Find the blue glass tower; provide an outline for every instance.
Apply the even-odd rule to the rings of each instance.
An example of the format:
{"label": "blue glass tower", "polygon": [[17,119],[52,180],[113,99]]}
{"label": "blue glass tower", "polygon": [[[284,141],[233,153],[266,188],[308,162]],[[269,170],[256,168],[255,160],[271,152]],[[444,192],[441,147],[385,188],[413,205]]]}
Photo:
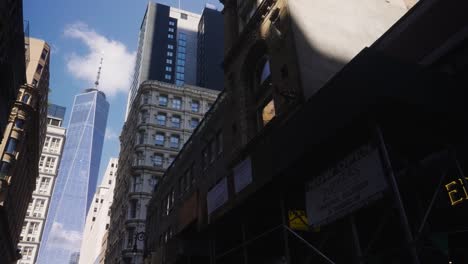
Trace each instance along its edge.
{"label": "blue glass tower", "polygon": [[77,262],[86,215],[91,203],[96,187],[109,107],[104,94],[96,89],[88,89],[84,92],[75,96],[66,138],[58,175],[51,201],[38,258],[38,264],[73,264]]}

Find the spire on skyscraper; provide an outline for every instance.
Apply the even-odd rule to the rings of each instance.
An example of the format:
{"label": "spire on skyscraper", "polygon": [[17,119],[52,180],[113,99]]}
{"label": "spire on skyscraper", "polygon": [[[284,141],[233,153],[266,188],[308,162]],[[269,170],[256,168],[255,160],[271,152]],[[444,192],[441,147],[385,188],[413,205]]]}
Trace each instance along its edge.
{"label": "spire on skyscraper", "polygon": [[99,66],[96,80],[94,84],[95,84],[95,89],[98,90],[99,81],[102,67],[103,59],[103,58],[102,56],[100,62]]}

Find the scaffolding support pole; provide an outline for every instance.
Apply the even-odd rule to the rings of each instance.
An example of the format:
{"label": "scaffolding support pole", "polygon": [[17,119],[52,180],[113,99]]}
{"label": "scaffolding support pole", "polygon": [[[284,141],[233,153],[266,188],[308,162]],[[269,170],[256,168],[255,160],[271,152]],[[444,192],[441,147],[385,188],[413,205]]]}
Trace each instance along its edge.
{"label": "scaffolding support pole", "polygon": [[414,264],[420,264],[419,257],[416,249],[414,243],[413,237],[401,195],[399,189],[392,166],[385,143],[382,132],[378,124],[375,129],[377,140],[378,138],[378,144],[380,151],[381,157],[384,164],[385,169],[391,188],[399,214],[401,223],[402,222],[405,235],[408,244],[410,248],[409,249]]}

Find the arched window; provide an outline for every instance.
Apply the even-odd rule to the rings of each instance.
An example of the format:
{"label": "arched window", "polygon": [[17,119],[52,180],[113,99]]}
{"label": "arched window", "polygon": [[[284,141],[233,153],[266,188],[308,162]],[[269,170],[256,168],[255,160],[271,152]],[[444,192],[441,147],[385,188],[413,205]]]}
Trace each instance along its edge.
{"label": "arched window", "polygon": [[257,94],[261,94],[264,96],[260,96],[261,100],[258,103],[259,108],[258,109],[259,122],[260,128],[264,126],[274,118],[276,114],[274,101],[272,95],[271,87],[272,83],[270,64],[269,56],[264,56],[258,61],[255,72],[255,89]]}
{"label": "arched window", "polygon": [[29,94],[25,93],[24,93],[21,100],[22,102],[27,104],[29,100],[30,96]]}

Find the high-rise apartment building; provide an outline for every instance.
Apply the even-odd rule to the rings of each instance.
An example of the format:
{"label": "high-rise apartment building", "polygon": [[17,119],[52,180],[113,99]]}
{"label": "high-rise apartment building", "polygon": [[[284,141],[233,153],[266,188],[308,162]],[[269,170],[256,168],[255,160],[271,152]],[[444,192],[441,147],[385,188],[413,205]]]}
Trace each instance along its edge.
{"label": "high-rise apartment building", "polygon": [[187,85],[179,87],[175,85],[157,81],[145,81],[139,88],[128,117],[121,134],[121,148],[113,202],[111,212],[111,221],[108,240],[108,248],[106,256],[106,263],[142,263],[144,242],[138,234],[145,231],[145,226],[147,206],[155,186],[189,138],[217,97],[218,91]]}
{"label": "high-rise apartment building", "polygon": [[39,163],[39,176],[36,180],[36,187],[33,193],[32,198],[27,209],[26,216],[20,236],[20,241],[17,248],[21,251],[22,258],[16,263],[21,264],[31,264],[35,263],[42,235],[42,232],[47,214],[54,185],[65,140],[65,133],[66,129],[62,126],[65,114],[65,107],[52,104],[48,106],[47,127],[46,136],[42,150]]}
{"label": "high-rise apartment building", "polygon": [[[0,251],[0,255],[5,261],[12,262],[18,259],[16,251],[22,226],[38,174],[38,164],[46,132],[47,105],[49,80],[49,46],[43,41],[34,39],[29,48],[31,60],[28,64],[27,73],[27,84],[20,86],[17,98],[11,110],[0,144]],[[22,48],[24,53],[24,38]]]}
{"label": "high-rise apartment building", "polygon": [[69,124],[67,130],[67,140],[64,147],[59,172],[51,201],[37,263],[48,264],[61,263],[77,263],[86,215],[91,204],[96,187],[109,107],[104,93],[96,89],[91,88],[75,96]]}
{"label": "high-rise apartment building", "polygon": [[[197,61],[197,57],[199,40],[198,40],[201,15],[179,9],[156,3],[149,3],[140,28],[136,61],[134,74],[128,97],[127,108],[127,117],[141,82],[148,80],[154,80],[174,84],[181,86],[184,84],[197,85],[197,65],[202,62],[206,62],[203,72],[213,74],[221,74],[215,71],[211,72],[211,67],[221,69],[221,64],[223,56],[222,36],[220,39],[219,35],[223,36],[223,22],[213,18],[216,12],[220,15],[218,11],[213,10],[207,11],[202,28],[208,28],[206,38],[207,40],[222,40],[217,43],[209,43],[202,41],[209,48],[213,48],[214,52],[209,55],[209,60],[203,59]],[[214,84],[207,88],[218,90],[222,90],[222,82],[217,82],[218,88]],[[207,24],[209,23],[222,23],[218,25]]]}
{"label": "high-rise apartment building", "polygon": [[26,82],[25,73],[26,66],[25,59],[25,36],[28,36],[28,25],[27,21],[23,21],[22,0],[14,0],[10,1],[0,1],[0,25],[2,25],[0,29],[0,135],[2,135],[6,125],[11,108],[17,96],[20,86]]}
{"label": "high-rise apartment building", "polygon": [[100,262],[100,254],[107,246],[107,234],[110,222],[110,208],[112,204],[114,191],[115,181],[118,163],[118,158],[110,158],[109,162],[101,182],[94,195],[90,209],[87,216],[81,244],[79,263],[82,264],[91,264]]}

